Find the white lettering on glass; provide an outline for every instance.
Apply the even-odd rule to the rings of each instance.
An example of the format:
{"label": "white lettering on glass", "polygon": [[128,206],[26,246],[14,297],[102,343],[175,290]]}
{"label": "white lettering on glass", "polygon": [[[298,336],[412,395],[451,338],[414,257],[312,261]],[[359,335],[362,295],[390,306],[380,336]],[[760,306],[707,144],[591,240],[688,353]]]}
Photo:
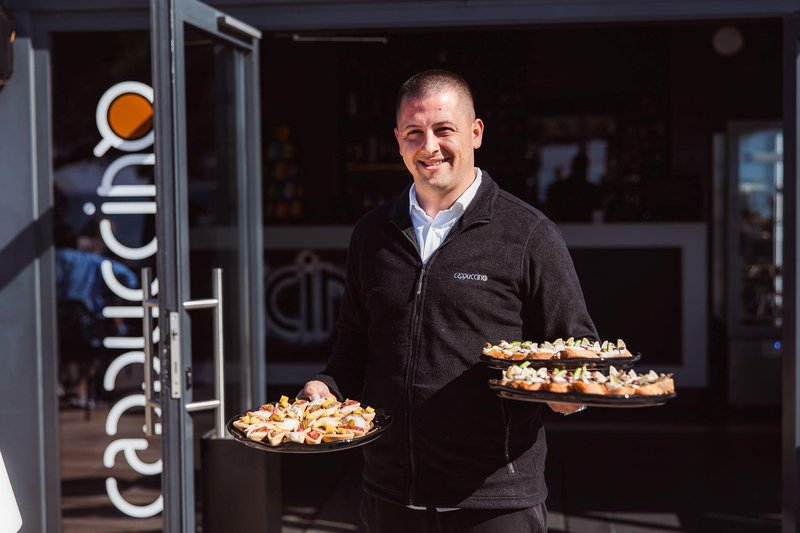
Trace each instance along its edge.
{"label": "white lettering on glass", "polygon": [[[127,153],[120,156],[109,164],[97,189],[98,196],[112,200],[99,203],[99,210],[103,215],[155,215],[157,203],[141,199],[156,197],[156,185],[113,184],[121,171],[129,167],[155,165],[154,153],[134,153],[149,149],[153,144],[152,118],[153,88],[141,82],[125,81],[109,88],[98,101],[95,117],[101,139],[92,152],[97,157],[103,157],[112,147]],[[103,339],[103,346],[110,350],[126,350],[109,364],[104,374],[103,387],[109,392],[114,391],[120,371],[131,364],[144,364],[144,337],[109,336]],[[128,466],[139,475],[158,475],[163,471],[161,458],[152,463],[142,461],[137,452],[148,450],[149,442],[143,438],[117,438],[108,444],[103,457],[104,467],[114,468],[117,456],[121,451]],[[125,260],[140,261],[153,257],[158,249],[155,235],[145,246],[131,247],[120,242],[115,235],[111,221],[104,217],[99,224],[101,238],[110,252]],[[130,517],[143,518],[155,516],[163,510],[163,498],[160,494],[155,501],[145,505],[131,504],[121,493],[115,477],[108,477],[105,482],[108,496],[117,509]],[[122,416],[130,409],[144,407],[145,394],[133,394],[120,399],[109,410],[105,423],[105,430],[109,437],[117,436]],[[110,291],[126,301],[141,302],[144,291],[124,286],[114,273],[112,260],[106,260],[101,263],[102,279]],[[130,319],[142,317],[142,308],[138,306],[107,306],[101,311],[106,319]],[[96,215],[98,208],[94,203],[86,203],[83,211],[89,216]],[[160,363],[158,357],[153,357],[153,369],[145,369],[160,374]],[[161,338],[156,326],[150,334],[155,345]],[[158,283],[154,278],[151,289],[153,295],[158,294]],[[153,380],[154,391],[160,391],[160,382],[157,378]],[[161,434],[161,423],[155,423],[155,434]],[[156,408],[156,416],[160,416],[160,411]]]}

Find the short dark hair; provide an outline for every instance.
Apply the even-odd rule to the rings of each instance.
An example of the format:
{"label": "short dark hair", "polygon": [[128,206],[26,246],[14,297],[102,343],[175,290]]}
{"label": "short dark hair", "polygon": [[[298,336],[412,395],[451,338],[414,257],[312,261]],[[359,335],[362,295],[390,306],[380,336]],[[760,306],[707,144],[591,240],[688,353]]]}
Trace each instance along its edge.
{"label": "short dark hair", "polygon": [[403,83],[398,93],[396,105],[396,115],[399,114],[400,106],[404,98],[415,99],[433,95],[451,89],[456,91],[466,98],[474,112],[474,99],[469,85],[464,78],[453,72],[440,69],[430,69],[416,74]]}

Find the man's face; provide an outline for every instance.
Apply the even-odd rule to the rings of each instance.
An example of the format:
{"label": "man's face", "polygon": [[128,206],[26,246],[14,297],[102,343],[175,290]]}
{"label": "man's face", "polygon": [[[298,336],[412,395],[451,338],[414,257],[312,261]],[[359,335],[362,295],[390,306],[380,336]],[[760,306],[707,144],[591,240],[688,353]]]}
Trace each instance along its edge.
{"label": "man's face", "polygon": [[482,120],[474,118],[474,111],[465,97],[455,90],[446,90],[438,94],[417,99],[402,99],[397,118],[397,126],[394,131],[404,163],[413,177],[417,188],[429,193],[443,195],[460,187],[467,188],[474,178],[474,150],[481,146],[483,127]]}

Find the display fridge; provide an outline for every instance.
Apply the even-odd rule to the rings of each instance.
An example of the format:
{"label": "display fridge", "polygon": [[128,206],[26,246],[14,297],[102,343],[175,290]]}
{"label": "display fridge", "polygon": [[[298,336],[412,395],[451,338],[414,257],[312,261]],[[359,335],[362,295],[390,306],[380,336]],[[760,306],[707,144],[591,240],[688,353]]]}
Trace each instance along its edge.
{"label": "display fridge", "polygon": [[[728,125],[726,146],[727,164],[725,223],[725,316],[728,344],[728,396],[731,406],[780,405],[783,243],[783,134],[781,122],[771,122],[733,122]],[[751,387],[754,379],[766,386]]]}

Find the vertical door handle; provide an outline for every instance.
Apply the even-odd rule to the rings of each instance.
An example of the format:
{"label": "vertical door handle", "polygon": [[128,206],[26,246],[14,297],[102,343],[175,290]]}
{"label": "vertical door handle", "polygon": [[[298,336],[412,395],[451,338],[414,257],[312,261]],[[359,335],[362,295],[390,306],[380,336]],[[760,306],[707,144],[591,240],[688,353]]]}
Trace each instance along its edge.
{"label": "vertical door handle", "polygon": [[225,438],[225,391],[224,368],[224,341],[222,268],[213,268],[212,273],[212,289],[213,297],[208,299],[185,301],[183,305],[185,310],[212,309],[214,313],[213,318],[214,394],[215,398],[211,400],[194,402],[186,404],[186,409],[189,413],[207,410],[215,410],[215,437],[220,438]]}
{"label": "vertical door handle", "polygon": [[216,397],[219,401],[219,405],[216,412],[215,422],[217,438],[225,438],[225,396],[224,365],[223,310],[223,299],[222,268],[214,268],[212,271],[212,292],[218,303],[214,309],[214,315],[213,326],[214,330],[215,390]]}
{"label": "vertical door handle", "polygon": [[145,419],[144,432],[147,437],[152,437],[155,433],[155,423],[154,418],[155,410],[160,408],[160,402],[153,400],[153,378],[152,374],[153,360],[152,334],[153,330],[153,309],[158,307],[158,302],[152,298],[151,291],[152,272],[151,268],[142,268],[141,275],[143,317],[142,321],[144,344],[143,352],[144,356],[143,366],[144,372],[144,386],[145,404],[144,409]]}

